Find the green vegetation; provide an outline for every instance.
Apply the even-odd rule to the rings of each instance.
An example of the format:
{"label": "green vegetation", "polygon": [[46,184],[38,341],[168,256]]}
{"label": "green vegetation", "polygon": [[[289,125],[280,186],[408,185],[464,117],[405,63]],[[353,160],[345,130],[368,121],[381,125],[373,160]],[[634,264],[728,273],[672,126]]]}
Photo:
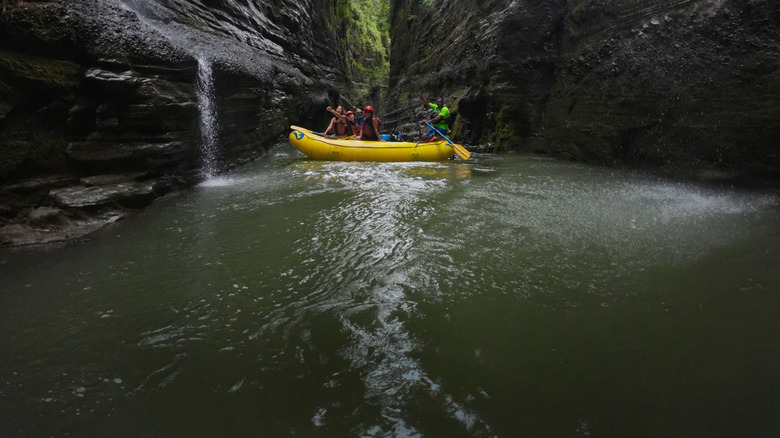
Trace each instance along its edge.
{"label": "green vegetation", "polygon": [[382,55],[383,60],[387,61],[389,52],[390,37],[389,36],[389,17],[390,5],[389,0],[352,0],[352,9],[355,19],[354,23],[358,30],[361,37],[361,43],[367,46],[374,51]]}
{"label": "green vegetation", "polygon": [[390,47],[391,43],[389,29],[390,0],[353,0],[352,10],[357,18],[355,25],[357,27],[361,49],[366,52],[367,57],[364,61],[367,65],[360,69],[363,73],[362,80],[367,86],[366,94],[374,94],[378,91],[382,96],[378,96],[380,100],[384,100],[384,92],[389,81],[390,61]]}
{"label": "green vegetation", "polygon": [[354,91],[358,96],[367,94],[376,87],[386,87],[389,76],[389,69],[390,35],[389,28],[390,0],[331,0],[330,5],[331,17],[328,21],[331,30],[341,41],[346,55],[345,66],[355,87]]}
{"label": "green vegetation", "polygon": [[355,45],[363,51],[378,54],[384,59],[388,58],[390,44],[389,27],[390,0],[332,0],[331,7],[335,21],[330,23],[334,30],[343,26],[347,29],[346,36],[346,42],[351,45]]}

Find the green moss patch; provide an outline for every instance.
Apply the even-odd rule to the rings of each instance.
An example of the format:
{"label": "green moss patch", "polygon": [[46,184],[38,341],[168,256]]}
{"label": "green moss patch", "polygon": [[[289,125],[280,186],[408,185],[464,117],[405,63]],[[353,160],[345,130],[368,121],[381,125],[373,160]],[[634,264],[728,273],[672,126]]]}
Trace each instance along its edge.
{"label": "green moss patch", "polygon": [[24,131],[6,130],[0,138],[0,180],[12,173],[16,172],[22,167],[28,167],[32,170],[57,168],[63,165],[66,160],[65,149],[67,145],[64,136],[58,132],[48,132],[44,130],[31,131]]}
{"label": "green moss patch", "polygon": [[7,82],[24,82],[40,84],[56,89],[69,89],[77,86],[79,82],[81,67],[73,62],[48,58],[26,54],[21,54],[0,50],[0,87],[0,91],[8,87]]}

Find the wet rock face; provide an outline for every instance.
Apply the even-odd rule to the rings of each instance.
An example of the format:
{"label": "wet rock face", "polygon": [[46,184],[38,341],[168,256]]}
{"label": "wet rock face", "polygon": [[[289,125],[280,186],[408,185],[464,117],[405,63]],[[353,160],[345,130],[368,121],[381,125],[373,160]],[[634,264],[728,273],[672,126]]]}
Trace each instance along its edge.
{"label": "wet rock face", "polygon": [[[318,0],[286,3],[194,0],[79,0],[25,1],[7,0],[0,7],[0,238],[1,245],[57,241],[41,229],[60,231],[60,237],[73,238],[79,230],[94,229],[95,216],[116,220],[119,210],[142,207],[172,189],[192,184],[202,178],[203,159],[201,118],[203,89],[198,80],[204,66],[211,72],[210,96],[219,148],[214,153],[217,162],[212,170],[219,171],[260,155],[286,133],[290,124],[323,124],[329,92],[348,89],[351,79],[346,65],[347,49],[336,34],[344,20],[339,11]],[[104,179],[130,174],[143,176],[109,184],[84,184],[84,176]],[[47,218],[58,218],[55,226],[42,227]]]}
{"label": "wet rock face", "polygon": [[734,178],[760,183],[780,180],[780,155],[776,153],[780,138],[780,5],[769,0],[615,1],[600,0],[548,1],[485,1],[455,0],[426,7],[425,2],[395,1],[390,97],[400,106],[409,101],[408,94],[419,89],[429,95],[443,95],[458,113],[453,134],[464,142],[497,148],[539,152],[576,160],[670,168],[686,174],[715,169]]}
{"label": "wet rock face", "polygon": [[68,126],[71,136],[65,151],[69,165],[86,174],[147,170],[163,175],[185,177],[187,170],[197,166],[198,151],[193,133],[197,127],[198,104],[193,100],[195,92],[192,82],[193,68],[149,65],[133,65],[114,59],[99,59],[96,66],[84,71],[81,85],[83,89],[69,113]]}
{"label": "wet rock face", "polygon": [[[328,25],[339,20],[321,2],[305,2],[280,5],[234,1],[164,0],[71,0],[67,1],[3,2],[0,30],[0,134],[2,140],[0,180],[16,179],[28,174],[53,170],[72,171],[85,162],[95,172],[92,161],[111,161],[110,167],[155,167],[160,158],[183,161],[183,167],[196,167],[199,142],[197,77],[204,62],[213,73],[213,100],[219,120],[228,124],[220,130],[228,147],[219,152],[228,164],[232,158],[258,156],[270,140],[287,130],[285,119],[311,119],[313,109],[299,102],[327,105],[328,90],[347,88],[346,51]],[[123,151],[108,158],[115,146]],[[94,150],[95,160],[87,159]],[[148,157],[143,151],[154,151]]]}

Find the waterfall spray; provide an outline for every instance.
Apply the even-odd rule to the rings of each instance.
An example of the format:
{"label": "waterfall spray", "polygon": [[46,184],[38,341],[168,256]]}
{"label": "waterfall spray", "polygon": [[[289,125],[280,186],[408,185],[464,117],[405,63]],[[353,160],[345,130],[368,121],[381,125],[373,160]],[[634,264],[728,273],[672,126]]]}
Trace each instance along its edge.
{"label": "waterfall spray", "polygon": [[213,88],[212,65],[210,61],[202,56],[198,56],[198,73],[197,84],[198,104],[200,115],[201,149],[203,166],[203,172],[206,178],[213,177],[216,171],[217,157],[218,125]]}

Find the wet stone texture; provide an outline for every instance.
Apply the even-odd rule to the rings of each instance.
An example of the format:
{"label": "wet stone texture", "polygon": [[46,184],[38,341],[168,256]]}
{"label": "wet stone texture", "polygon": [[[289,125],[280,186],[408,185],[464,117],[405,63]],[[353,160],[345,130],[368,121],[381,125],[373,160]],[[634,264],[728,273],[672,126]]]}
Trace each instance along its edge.
{"label": "wet stone texture", "polygon": [[[238,1],[198,1],[133,2],[118,0],[18,1],[3,1],[0,10],[0,246],[68,240],[102,221],[111,222],[128,209],[141,208],[160,195],[201,181],[204,177],[202,143],[203,94],[208,91],[218,148],[213,154],[210,170],[216,173],[260,156],[286,132],[291,123],[314,125],[323,114],[333,90],[345,90],[350,82],[347,49],[334,35],[346,18],[318,3],[314,9],[296,3],[247,5]],[[207,90],[197,81],[204,66],[209,69],[211,82]],[[85,183],[83,178],[99,178],[105,181]],[[66,231],[68,224],[85,223]]]}
{"label": "wet stone texture", "polygon": [[395,3],[390,100],[400,106],[414,103],[413,93],[419,90],[430,96],[443,95],[457,115],[452,126],[456,140],[492,150],[518,150],[605,164],[662,169],[674,174],[733,183],[777,186],[780,179],[780,56],[780,6],[774,1],[699,0],[635,1],[584,0],[539,2],[524,0],[513,2],[456,0],[425,6],[425,2],[405,1]]}

